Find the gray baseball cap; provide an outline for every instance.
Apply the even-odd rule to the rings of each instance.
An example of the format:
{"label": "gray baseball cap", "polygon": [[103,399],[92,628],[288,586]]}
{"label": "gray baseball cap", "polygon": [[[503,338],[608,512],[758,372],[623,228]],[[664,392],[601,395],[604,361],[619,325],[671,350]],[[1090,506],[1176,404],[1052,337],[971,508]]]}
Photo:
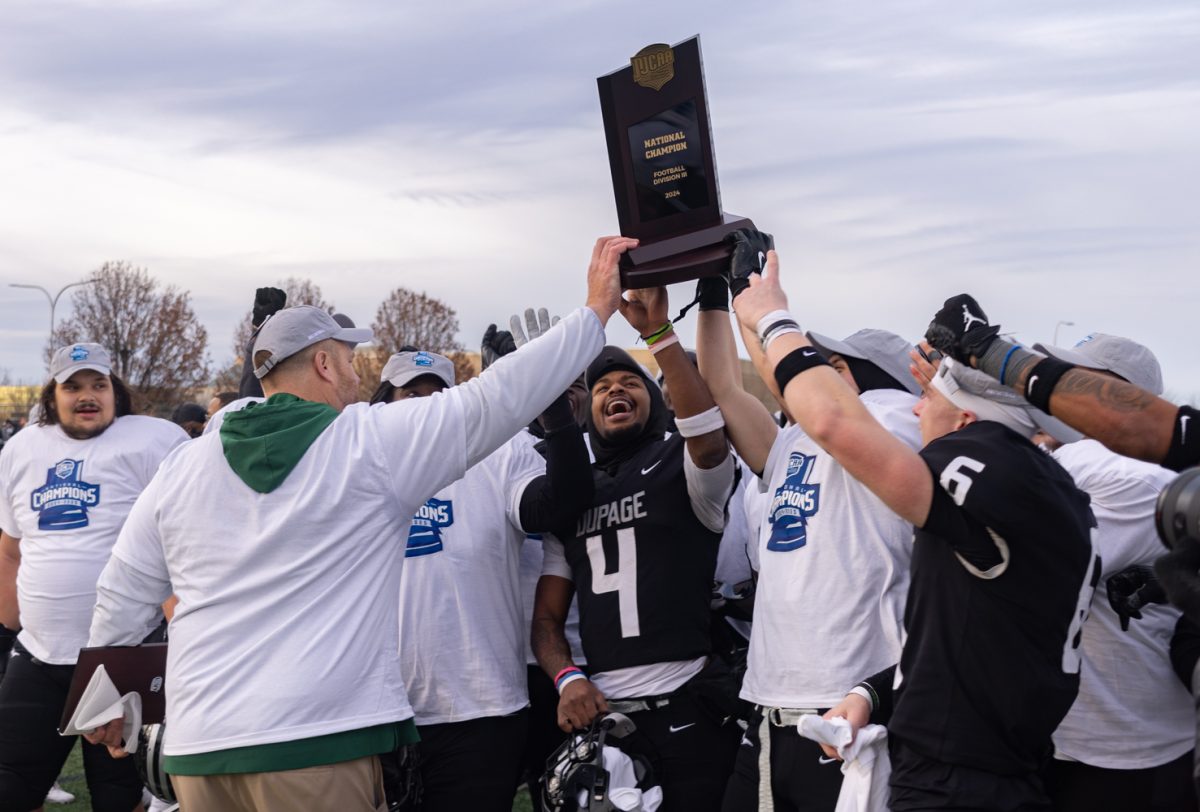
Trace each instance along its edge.
{"label": "gray baseball cap", "polygon": [[1129,382],[1156,395],[1162,395],[1163,383],[1161,368],[1154,354],[1146,347],[1127,338],[1096,332],[1086,336],[1070,349],[1036,343],[1032,347],[1042,353],[1077,366],[1114,373]]}
{"label": "gray baseball cap", "polygon": [[978,419],[1001,422],[1027,437],[1040,429],[1062,443],[1071,443],[1083,439],[1083,435],[1056,418],[1036,408],[1012,388],[1003,385],[989,375],[957,362],[949,357],[941,361],[932,383],[933,387],[959,407],[974,412]]}
{"label": "gray baseball cap", "polygon": [[894,333],[870,328],[860,330],[841,341],[810,331],[806,335],[813,344],[826,355],[835,354],[870,361],[914,395],[920,395],[922,391],[909,372],[910,361],[909,354],[913,345]]}
{"label": "gray baseball cap", "polygon": [[111,375],[111,357],[105,348],[95,343],[79,343],[63,347],[54,352],[50,366],[50,376],[59,384],[66,382],[72,375],[81,370],[92,370],[105,375]]}
{"label": "gray baseball cap", "polygon": [[321,341],[332,339],[354,344],[370,341],[374,332],[368,328],[350,328],[341,326],[335,318],[320,308],[308,304],[283,309],[269,317],[260,327],[253,346],[252,359],[265,350],[271,354],[261,365],[255,367],[254,374],[260,379],[266,376],[273,368],[286,359],[312,345]]}
{"label": "gray baseball cap", "polygon": [[448,387],[455,386],[455,371],[453,362],[449,358],[436,353],[423,351],[396,353],[389,358],[381,373],[381,382],[389,382],[397,387],[403,387],[418,377],[429,375],[437,377]]}

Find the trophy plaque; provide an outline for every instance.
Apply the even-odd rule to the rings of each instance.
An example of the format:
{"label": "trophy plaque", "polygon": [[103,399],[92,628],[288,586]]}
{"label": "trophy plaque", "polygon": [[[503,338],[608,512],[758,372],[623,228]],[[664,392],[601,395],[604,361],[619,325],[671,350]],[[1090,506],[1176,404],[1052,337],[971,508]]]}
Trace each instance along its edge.
{"label": "trophy plaque", "polygon": [[624,288],[653,287],[721,273],[728,268],[733,247],[724,240],[735,229],[755,227],[750,220],[722,212],[713,150],[699,39],[698,35],[673,46],[655,43],[638,52],[627,66],[597,79],[621,235],[639,239],[640,245],[621,256],[621,279]]}

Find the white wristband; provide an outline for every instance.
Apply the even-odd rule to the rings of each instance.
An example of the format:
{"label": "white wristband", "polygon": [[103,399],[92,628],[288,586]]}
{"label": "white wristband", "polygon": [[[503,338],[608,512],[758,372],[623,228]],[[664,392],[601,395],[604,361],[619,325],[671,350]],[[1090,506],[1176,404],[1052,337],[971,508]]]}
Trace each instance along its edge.
{"label": "white wristband", "polygon": [[724,427],[725,423],[719,407],[715,406],[710,409],[695,415],[681,418],[676,416],[675,423],[679,433],[685,439],[698,436],[712,432]]}
{"label": "white wristband", "polygon": [[581,672],[576,672],[565,676],[557,686],[557,692],[561,695],[564,688],[571,682],[582,679],[586,680],[588,677]]}
{"label": "white wristband", "polygon": [[659,351],[668,347],[679,343],[678,335],[672,334],[657,341],[649,347],[649,349],[652,355],[656,355]]}
{"label": "white wristband", "polygon": [[860,686],[856,686],[847,693],[850,694],[854,694],[863,697],[868,703],[872,711],[876,710],[870,693],[864,688]]}
{"label": "white wristband", "polygon": [[786,326],[775,329],[762,341],[762,348],[764,352],[779,337],[790,333],[803,334],[803,332],[798,326],[786,325]]}
{"label": "white wristband", "polygon": [[756,332],[760,340],[765,338],[764,331],[774,324],[781,321],[789,321],[796,322],[796,320],[787,310],[774,310],[762,317],[756,324]]}

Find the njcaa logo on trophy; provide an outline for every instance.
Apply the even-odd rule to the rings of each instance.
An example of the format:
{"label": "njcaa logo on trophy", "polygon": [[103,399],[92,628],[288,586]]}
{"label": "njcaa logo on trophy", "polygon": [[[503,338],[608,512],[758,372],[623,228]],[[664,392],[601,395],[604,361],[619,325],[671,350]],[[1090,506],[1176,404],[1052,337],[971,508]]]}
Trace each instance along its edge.
{"label": "njcaa logo on trophy", "polygon": [[665,44],[655,44],[645,47],[631,58],[634,83],[658,91],[675,76],[674,69],[675,55],[673,49]]}
{"label": "njcaa logo on trophy", "polygon": [[89,522],[88,509],[97,506],[100,501],[100,486],[81,480],[83,460],[63,459],[48,469],[46,484],[31,492],[31,509],[39,514],[39,530],[68,530],[87,526]]}
{"label": "njcaa logo on trophy", "polygon": [[405,557],[415,557],[437,553],[443,550],[442,530],[452,525],[454,521],[452,501],[431,498],[419,508],[410,526],[409,534],[406,546]]}

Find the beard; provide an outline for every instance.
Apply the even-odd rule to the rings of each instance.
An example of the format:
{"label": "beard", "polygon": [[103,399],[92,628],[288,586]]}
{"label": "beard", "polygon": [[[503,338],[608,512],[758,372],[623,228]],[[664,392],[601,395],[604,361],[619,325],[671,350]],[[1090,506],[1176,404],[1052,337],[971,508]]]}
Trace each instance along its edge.
{"label": "beard", "polygon": [[108,429],[115,420],[110,420],[106,423],[81,426],[76,426],[68,425],[60,419],[59,423],[61,430],[70,438],[78,440],[86,440],[98,436]]}
{"label": "beard", "polygon": [[614,430],[603,430],[603,437],[606,442],[613,445],[620,445],[634,441],[639,437],[645,426],[645,420],[637,423],[624,426]]}

